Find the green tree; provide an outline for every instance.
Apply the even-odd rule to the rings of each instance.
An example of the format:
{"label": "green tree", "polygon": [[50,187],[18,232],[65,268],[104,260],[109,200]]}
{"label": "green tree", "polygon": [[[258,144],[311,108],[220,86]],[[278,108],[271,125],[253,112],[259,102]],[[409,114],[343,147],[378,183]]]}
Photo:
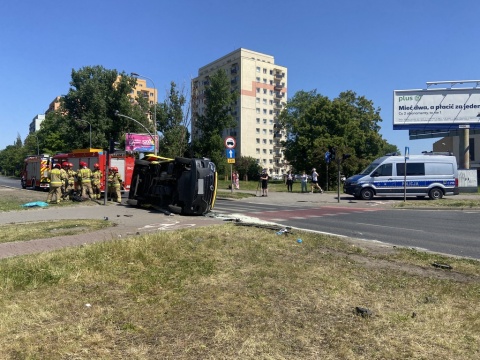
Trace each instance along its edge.
{"label": "green tree", "polygon": [[230,91],[230,81],[224,70],[220,69],[210,77],[210,84],[205,90],[205,101],[206,105],[204,115],[196,114],[196,126],[201,134],[200,138],[193,142],[193,150],[196,156],[207,157],[211,159],[217,166],[218,171],[224,174],[227,163],[224,154],[224,144],[222,136],[223,131],[236,126],[235,120],[231,114],[231,106],[237,98],[237,94]]}
{"label": "green tree", "polygon": [[188,131],[188,107],[186,111],[183,111],[187,103],[187,98],[183,89],[179,91],[175,83],[171,82],[170,92],[164,102],[158,104],[156,116],[158,130],[163,134],[159,142],[159,147],[161,155],[167,157],[185,156],[187,149],[190,135]]}
{"label": "green tree", "polygon": [[[338,97],[332,100],[319,94],[314,91],[307,92],[303,91],[297,92],[280,115],[281,124],[286,128],[288,136],[284,143],[285,149],[285,155],[295,171],[310,170],[313,166],[320,170],[320,180],[324,185],[327,180],[321,173],[326,173],[328,167],[328,182],[334,184],[339,164],[344,174],[349,175],[360,171],[375,158],[384,154],[386,149],[391,149],[396,146],[387,143],[379,133],[381,120],[379,108],[375,108],[372,101],[351,91],[342,92]],[[335,147],[337,159],[341,159],[342,155],[348,154],[352,156],[344,161],[334,161],[327,165],[324,154],[331,147]]]}
{"label": "green tree", "polygon": [[262,169],[260,165],[258,164],[256,159],[252,157],[241,157],[236,159],[235,167],[238,172],[241,179],[247,176],[249,180],[258,179],[258,175]]}
{"label": "green tree", "polygon": [[3,174],[10,176],[19,176],[22,169],[23,161],[27,154],[22,142],[20,135],[18,133],[16,140],[13,145],[8,145],[4,150],[0,151],[0,168]]}
{"label": "green tree", "polygon": [[135,119],[147,127],[151,127],[147,116],[149,107],[148,101],[142,97],[138,97],[134,106],[128,96],[132,91],[136,83],[136,78],[127,76],[125,72],[120,73],[116,70],[109,70],[99,66],[87,66],[77,71],[72,69],[70,88],[67,94],[60,99],[60,107],[57,111],[48,113],[42,124],[38,135],[44,145],[44,149],[52,153],[69,151],[76,148],[87,148],[90,143],[90,135],[92,139],[92,147],[99,148],[106,148],[110,138],[119,139],[125,132],[145,132],[141,126],[125,118],[115,116],[116,111]]}

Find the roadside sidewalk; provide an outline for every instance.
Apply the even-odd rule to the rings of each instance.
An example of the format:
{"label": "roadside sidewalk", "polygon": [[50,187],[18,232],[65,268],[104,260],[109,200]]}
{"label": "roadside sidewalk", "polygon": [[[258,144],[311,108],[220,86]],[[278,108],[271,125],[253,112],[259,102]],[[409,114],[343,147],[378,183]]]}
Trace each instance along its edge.
{"label": "roadside sidewalk", "polygon": [[201,226],[209,226],[223,223],[222,219],[198,216],[167,215],[159,211],[135,208],[123,205],[116,205],[110,204],[106,205],[59,207],[51,206],[47,208],[41,208],[18,211],[2,212],[0,218],[0,224],[7,224],[74,219],[96,219],[113,222],[115,225],[102,230],[67,236],[62,236],[35,240],[4,243],[0,244],[0,259],[16,256],[55,250],[61,248],[117,239],[160,231],[168,231]]}

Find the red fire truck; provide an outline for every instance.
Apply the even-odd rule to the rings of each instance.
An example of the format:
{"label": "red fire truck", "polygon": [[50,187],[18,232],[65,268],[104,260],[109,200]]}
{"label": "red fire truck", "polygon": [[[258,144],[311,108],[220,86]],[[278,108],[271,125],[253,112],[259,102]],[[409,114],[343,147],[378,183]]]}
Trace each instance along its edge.
{"label": "red fire truck", "polygon": [[[108,175],[106,172],[106,168],[107,152],[102,149],[87,148],[89,149],[76,149],[69,153],[64,153],[55,155],[51,158],[53,164],[57,163],[61,164],[66,161],[73,164],[73,168],[76,172],[79,168],[79,163],[83,160],[93,172],[95,163],[99,164],[103,176],[101,180],[101,191],[104,193]],[[108,168],[117,167],[123,181],[122,187],[122,191],[129,191],[135,163],[135,156],[120,152],[109,155]]]}
{"label": "red fire truck", "polygon": [[48,176],[51,168],[51,156],[47,154],[40,155],[31,155],[27,156],[24,160],[24,166],[21,177],[21,185],[23,189],[30,187],[38,190],[42,189],[47,191],[49,188],[49,180]]}

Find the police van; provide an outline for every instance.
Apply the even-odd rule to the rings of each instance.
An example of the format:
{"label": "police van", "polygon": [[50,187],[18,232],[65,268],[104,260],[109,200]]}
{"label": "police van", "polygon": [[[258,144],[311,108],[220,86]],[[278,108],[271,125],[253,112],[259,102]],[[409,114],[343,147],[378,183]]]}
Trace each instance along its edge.
{"label": "police van", "polygon": [[446,195],[458,195],[459,191],[458,184],[458,175],[457,164],[455,156],[441,155],[410,155],[406,160],[404,156],[386,156],[376,159],[364,170],[359,174],[349,177],[344,184],[344,193],[352,195],[357,199],[370,200],[375,196],[414,196],[421,198],[428,196],[433,200],[440,199]]}

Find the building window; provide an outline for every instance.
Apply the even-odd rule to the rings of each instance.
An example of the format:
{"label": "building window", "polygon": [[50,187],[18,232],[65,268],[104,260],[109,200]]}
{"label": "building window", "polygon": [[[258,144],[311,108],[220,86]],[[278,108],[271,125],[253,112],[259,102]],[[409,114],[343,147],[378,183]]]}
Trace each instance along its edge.
{"label": "building window", "polygon": [[259,134],[260,134],[260,129],[258,128],[256,128],[256,133]]}
{"label": "building window", "polygon": [[260,67],[256,67],[256,72],[260,72]]}
{"label": "building window", "polygon": [[263,124],[266,124],[267,122],[267,120],[265,119],[263,119]]}
{"label": "building window", "polygon": [[256,103],[260,103],[260,98],[257,97],[256,99]]}
{"label": "building window", "polygon": [[267,89],[263,89],[263,94],[267,94]]}
{"label": "building window", "polygon": [[271,128],[269,131],[270,136],[271,135],[273,135],[273,131]]}
{"label": "building window", "polygon": [[263,73],[266,74],[267,73],[267,69],[263,68]]}
{"label": "building window", "polygon": [[270,146],[271,145],[273,144],[273,140],[270,139],[269,142]]}
{"label": "building window", "polygon": [[263,136],[264,135],[266,135],[267,131],[266,133],[266,129],[262,129]]}
{"label": "building window", "polygon": [[267,80],[265,77],[263,80],[263,83],[267,84]]}
{"label": "building window", "polygon": [[267,114],[267,109],[263,109],[263,114],[267,115],[265,114]]}
{"label": "building window", "polygon": [[256,108],[256,113],[259,114],[260,114],[260,108]]}
{"label": "building window", "polygon": [[256,154],[260,154],[260,148],[256,148]]}
{"label": "building window", "polygon": [[263,104],[266,105],[267,103],[267,99],[263,99]]}
{"label": "building window", "polygon": [[260,144],[260,138],[256,138],[256,143],[259,144]]}
{"label": "building window", "polygon": [[266,139],[264,139],[262,140],[263,144],[267,144],[267,143]]}
{"label": "building window", "polygon": [[260,93],[260,88],[256,88],[256,92],[259,93]]}
{"label": "building window", "polygon": [[256,77],[256,82],[260,82],[260,77]]}
{"label": "building window", "polygon": [[256,118],[256,123],[259,124],[260,124],[260,118]]}
{"label": "building window", "polygon": [[272,75],[273,75],[273,70],[270,70],[269,74]]}

